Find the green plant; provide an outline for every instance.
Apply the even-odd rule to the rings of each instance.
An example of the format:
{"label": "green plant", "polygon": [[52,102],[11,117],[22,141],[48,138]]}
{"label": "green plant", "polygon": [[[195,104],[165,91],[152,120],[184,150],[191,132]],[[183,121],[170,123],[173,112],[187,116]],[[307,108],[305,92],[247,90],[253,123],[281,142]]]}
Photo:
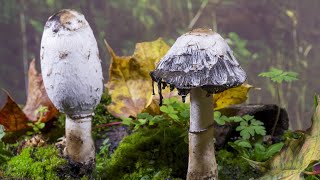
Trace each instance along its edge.
{"label": "green plant", "polygon": [[219,151],[218,151],[216,156],[218,164],[219,175],[219,179],[228,180],[241,179],[239,180],[254,179],[258,179],[261,175],[261,174],[258,170],[251,167],[249,163],[243,158],[241,158],[239,154],[228,151],[224,149],[223,149]]}
{"label": "green plant", "polygon": [[167,99],[164,99],[163,104],[160,108],[160,110],[162,113],[161,115],[157,115],[153,116],[148,113],[139,113],[136,119],[130,118],[122,118],[122,124],[130,126],[133,126],[135,130],[136,130],[142,127],[168,127],[172,126],[184,128],[187,128],[190,116],[189,104],[187,104],[180,102],[175,98],[171,98]]}
{"label": "green plant", "polygon": [[247,48],[247,42],[249,41],[240,38],[238,34],[234,32],[229,32],[227,38],[228,36],[228,43],[232,48],[235,54],[238,59],[243,60],[250,58],[254,59],[258,58],[258,54],[254,53],[253,55]]}
{"label": "green plant", "polygon": [[259,76],[268,78],[275,83],[276,83],[276,89],[278,100],[278,108],[277,113],[276,120],[272,128],[271,135],[272,136],[274,135],[277,124],[280,116],[280,112],[282,104],[280,94],[280,84],[282,84],[284,82],[291,82],[299,79],[297,78],[298,74],[298,73],[290,71],[284,71],[280,69],[274,68],[270,68],[270,70],[269,71],[260,73]]}
{"label": "green plant", "polygon": [[238,127],[237,126],[236,131],[240,131],[240,136],[241,134],[242,139],[247,140],[255,136],[256,135],[262,135],[262,136],[266,135],[266,132],[263,122],[260,121],[255,119],[254,116],[246,115],[242,116],[244,117],[236,116],[228,118],[232,120],[232,121],[240,123]]}
{"label": "green plant", "polygon": [[273,144],[269,146],[262,142],[262,137],[266,135],[266,131],[263,122],[255,119],[254,116],[246,115],[242,117],[238,116],[230,117],[228,121],[231,121],[239,123],[239,126],[237,126],[236,131],[239,131],[241,138],[233,142],[229,142],[228,144],[237,151],[245,158],[252,160],[261,162],[265,161],[269,159],[281,150],[284,144],[284,143],[280,142],[280,143]]}
{"label": "green plant", "polygon": [[6,163],[13,155],[8,149],[8,148],[4,142],[0,142],[0,163],[1,165]]}
{"label": "green plant", "polygon": [[284,71],[280,69],[274,68],[270,68],[270,70],[269,71],[260,73],[259,76],[263,77],[267,77],[268,78],[272,81],[276,83],[282,84],[280,83],[284,82],[291,82],[299,79],[297,78],[298,74],[298,73],[290,71]]}
{"label": "green plant", "polygon": [[48,112],[48,108],[45,106],[41,106],[35,111],[35,115],[38,116],[38,120],[37,121],[32,123],[32,122],[26,124],[31,127],[32,127],[33,132],[28,130],[27,135],[37,134],[41,134],[41,128],[42,130],[45,126],[45,123],[43,122],[42,121],[43,118],[45,113]]}
{"label": "green plant", "polygon": [[58,172],[60,167],[66,164],[66,160],[58,156],[58,150],[51,146],[46,147],[30,148],[25,148],[19,155],[14,157],[9,160],[5,166],[5,177],[10,178],[19,179],[24,178],[28,178],[37,180],[44,179],[59,179]]}

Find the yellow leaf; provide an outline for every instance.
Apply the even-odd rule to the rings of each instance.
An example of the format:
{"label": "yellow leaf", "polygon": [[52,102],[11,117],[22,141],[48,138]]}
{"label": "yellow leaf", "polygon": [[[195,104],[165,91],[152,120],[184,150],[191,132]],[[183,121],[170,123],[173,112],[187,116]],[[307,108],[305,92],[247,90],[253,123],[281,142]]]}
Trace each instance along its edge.
{"label": "yellow leaf", "polygon": [[238,87],[232,88],[231,88],[227,90],[220,93],[214,95],[213,100],[214,98],[214,104],[215,110],[218,110],[227,107],[231,105],[240,104],[246,101],[248,92],[253,86],[248,84],[244,84]]}
{"label": "yellow leaf", "polygon": [[315,112],[313,116],[313,123],[311,129],[306,133],[304,138],[302,137],[299,139],[289,139],[286,146],[282,149],[280,153],[273,158],[269,164],[269,171],[261,179],[265,180],[266,179],[278,179],[287,180],[304,179],[303,175],[306,169],[310,163],[319,161],[320,155],[320,106],[318,105]]}
{"label": "yellow leaf", "polygon": [[111,54],[112,60],[109,71],[109,80],[106,86],[108,89],[111,96],[112,102],[111,104],[107,106],[108,111],[114,116],[119,118],[122,117],[127,117],[131,116],[136,117],[138,113],[141,113],[143,109],[149,106],[152,102],[153,97],[152,92],[152,83],[150,75],[149,76],[150,71],[154,70],[156,65],[169,49],[169,46],[160,38],[156,41],[140,43],[136,44],[136,48],[134,54],[131,56],[117,56],[105,40],[105,43],[110,54]]}

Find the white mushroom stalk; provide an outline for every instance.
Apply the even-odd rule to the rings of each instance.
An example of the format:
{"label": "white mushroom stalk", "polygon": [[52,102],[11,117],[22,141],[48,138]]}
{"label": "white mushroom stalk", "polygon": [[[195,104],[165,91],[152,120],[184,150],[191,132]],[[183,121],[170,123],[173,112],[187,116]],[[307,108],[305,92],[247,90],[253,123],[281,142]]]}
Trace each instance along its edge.
{"label": "white mushroom stalk", "polygon": [[51,16],[46,23],[43,34],[41,44],[41,50],[40,54],[42,74],[45,88],[50,99],[58,110],[67,114],[65,129],[66,137],[66,147],[65,152],[68,158],[75,162],[93,166],[95,158],[95,150],[93,141],[91,135],[91,122],[94,109],[100,101],[103,89],[103,79],[100,59],[96,40],[90,27],[84,16],[78,12],[73,10],[65,9]]}
{"label": "white mushroom stalk", "polygon": [[160,105],[162,101],[161,89],[169,84],[170,90],[177,89],[184,102],[186,96],[190,91],[190,117],[189,140],[189,160],[187,180],[200,180],[204,179],[211,180],[218,178],[217,164],[215,159],[214,140],[214,134],[213,105],[212,94],[224,91],[224,90],[241,85],[246,79],[246,74],[240,66],[233,54],[230,48],[221,36],[217,33],[209,29],[196,29],[179,37],[165,56],[161,60],[154,71],[150,73],[153,81],[157,82],[160,96]]}

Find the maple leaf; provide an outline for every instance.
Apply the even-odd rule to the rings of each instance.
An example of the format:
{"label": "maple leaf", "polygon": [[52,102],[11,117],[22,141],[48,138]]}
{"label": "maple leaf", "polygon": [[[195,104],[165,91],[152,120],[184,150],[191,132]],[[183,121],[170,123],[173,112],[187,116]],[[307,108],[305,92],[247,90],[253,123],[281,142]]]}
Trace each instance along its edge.
{"label": "maple leaf", "polygon": [[119,118],[122,117],[127,117],[131,116],[135,117],[151,104],[153,100],[152,89],[152,82],[149,73],[154,69],[156,65],[169,49],[169,46],[160,38],[156,40],[151,42],[137,43],[135,51],[132,56],[117,56],[109,45],[105,42],[107,48],[112,58],[110,67],[109,72],[109,80],[106,86],[108,90],[111,95],[112,103],[107,106],[108,111],[114,116]]}

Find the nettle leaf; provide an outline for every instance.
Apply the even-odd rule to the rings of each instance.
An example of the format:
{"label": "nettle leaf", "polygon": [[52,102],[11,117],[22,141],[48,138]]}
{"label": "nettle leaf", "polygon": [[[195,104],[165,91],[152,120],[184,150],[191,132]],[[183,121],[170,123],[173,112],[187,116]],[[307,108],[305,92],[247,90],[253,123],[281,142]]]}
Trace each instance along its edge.
{"label": "nettle leaf", "polygon": [[250,134],[247,129],[243,129],[240,133],[240,135],[241,135],[243,139],[247,140],[250,139]]}
{"label": "nettle leaf", "polygon": [[168,116],[174,120],[179,120],[179,117],[175,114],[168,114]]}
{"label": "nettle leaf", "polygon": [[241,131],[247,127],[245,126],[238,126],[236,129],[236,131]]}
{"label": "nettle leaf", "polygon": [[235,122],[240,122],[244,120],[239,116],[233,116],[235,117],[230,117],[229,119]]}
{"label": "nettle leaf", "polygon": [[244,121],[241,121],[240,124],[240,126],[248,126],[249,125],[248,122]]}
{"label": "nettle leaf", "polygon": [[217,111],[215,111],[214,114],[214,120],[218,123],[216,124],[223,125],[227,122],[230,122],[230,119],[226,116],[221,114],[221,112]]}
{"label": "nettle leaf", "polygon": [[263,72],[259,74],[259,76],[264,77],[271,78],[269,79],[277,83],[282,83],[283,81],[287,82],[291,82],[299,79],[297,78],[298,74],[298,73],[290,71],[284,71],[276,68],[272,68],[267,72]]}
{"label": "nettle leaf", "polygon": [[178,100],[175,98],[167,98],[169,99],[164,99],[163,102],[164,105],[170,105],[175,104]]}
{"label": "nettle leaf", "polygon": [[169,110],[167,106],[161,106],[160,109],[160,111],[168,114],[169,112]]}
{"label": "nettle leaf", "polygon": [[248,115],[244,115],[242,118],[247,121],[249,121],[254,118],[254,116]]}
{"label": "nettle leaf", "polygon": [[255,130],[256,134],[263,135],[263,136],[266,135],[266,131],[264,126],[253,126],[254,130]]}

